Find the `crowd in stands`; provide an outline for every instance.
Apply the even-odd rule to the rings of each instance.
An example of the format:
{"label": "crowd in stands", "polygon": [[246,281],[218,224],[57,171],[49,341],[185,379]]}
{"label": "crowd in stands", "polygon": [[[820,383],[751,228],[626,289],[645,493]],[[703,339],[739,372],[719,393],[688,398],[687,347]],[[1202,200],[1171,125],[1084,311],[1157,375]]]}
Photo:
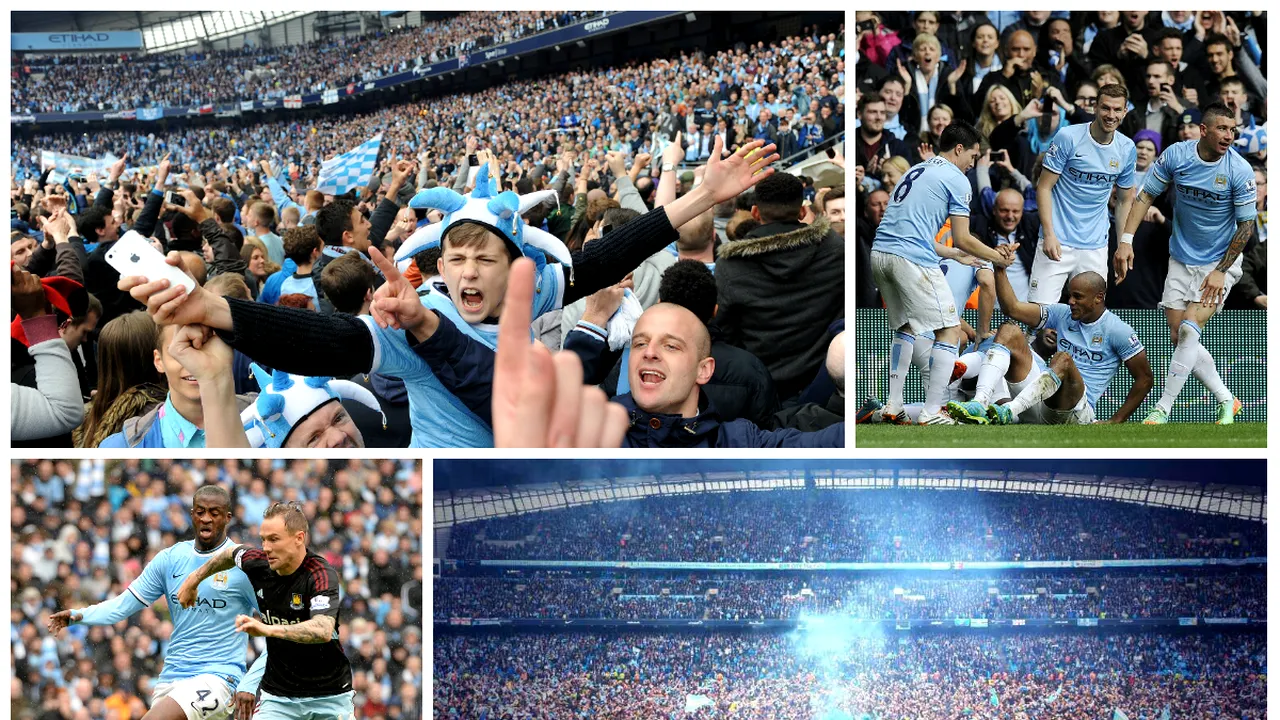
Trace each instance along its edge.
{"label": "crowd in stands", "polygon": [[[270,502],[301,501],[310,520],[309,549],[321,555],[339,572],[343,585],[340,639],[351,663],[359,717],[421,718],[423,685],[422,578],[422,477],[415,461],[191,460],[64,461],[34,460],[11,463],[11,519],[13,573],[11,583],[12,718],[140,718],[146,713],[172,628],[166,599],[111,627],[74,625],[55,636],[48,633],[47,620],[53,612],[102,602],[120,595],[159,551],[191,537],[191,503],[196,487],[215,483],[232,493],[234,513],[227,535],[237,542],[258,543],[257,528]],[[246,667],[266,648],[263,640],[251,640]]]}
{"label": "crowd in stands", "polygon": [[12,113],[115,111],[159,107],[188,107],[309,94],[372,80],[481,49],[603,15],[602,11],[500,11],[496,12],[466,12],[417,26],[373,31],[357,36],[343,36],[283,47],[248,47],[219,51],[182,50],[158,54],[63,54],[48,56],[24,54],[15,57],[12,78]]}
{"label": "crowd in stands", "polygon": [[1011,494],[950,491],[775,491],[663,496],[594,504],[458,524],[452,530],[448,557],[460,559],[619,560],[733,562],[919,562],[1073,560],[1242,557],[1265,554],[1265,526],[1220,516],[1095,500]]}
{"label": "crowd in stands", "polygon": [[[513,159],[526,174],[540,162],[568,149],[600,159],[609,150],[648,154],[656,160],[678,131],[683,133],[689,162],[705,162],[711,146],[703,141],[719,134],[730,151],[757,137],[776,143],[786,158],[844,132],[844,70],[842,34],[814,32],[785,38],[770,46],[741,44],[727,51],[669,57],[617,67],[592,69],[500,84],[486,90],[394,105],[373,113],[252,124],[187,127],[164,130],[143,126],[138,131],[107,130],[15,136],[11,159],[17,175],[38,178],[40,149],[87,157],[128,156],[132,165],[155,167],[166,154],[182,169],[210,175],[235,157],[278,159],[277,172],[286,173],[294,185],[310,186],[322,160],[347,151],[381,131],[390,152],[409,159],[429,151],[439,172],[453,174],[461,139],[473,134],[500,159],[504,173]],[[689,85],[671,83],[674,77],[688,79]]]}
{"label": "crowd in stands", "polygon": [[1044,720],[1139,718],[1261,718],[1266,714],[1266,643],[1263,635],[1149,634],[950,635],[930,633],[896,636],[850,637],[700,632],[696,634],[438,634],[434,641],[434,718],[516,718],[534,720],[568,717],[732,717],[747,720],[823,720],[827,718],[1040,718]]}
{"label": "crowd in stands", "polygon": [[[505,368],[542,367],[519,361],[503,365],[495,344],[503,307],[533,308],[527,323],[545,347],[575,353],[585,368],[583,391],[604,390],[612,422],[585,425],[626,446],[843,446],[843,185],[828,172],[823,187],[773,166],[787,152],[831,146],[843,123],[843,35],[815,26],[786,39],[499,85],[486,91],[401,105],[360,116],[149,132],[107,131],[17,138],[13,150],[12,217],[14,337],[14,441],[46,447],[360,446],[415,447],[548,443],[548,437],[517,441],[492,411]],[[197,283],[176,315],[159,299],[170,290],[123,281],[106,256],[129,231],[146,238]],[[382,157],[371,175],[343,193],[315,191],[320,161],[347,151],[382,132]],[[287,399],[326,376],[329,398],[285,415],[290,427],[270,427],[257,393]],[[106,169],[58,178],[37,163],[41,150],[120,159]],[[528,299],[504,303],[521,255],[535,261],[536,283]],[[472,273],[459,238],[475,227],[496,269]],[[467,198],[480,219],[451,212]],[[555,377],[506,387],[542,388]],[[654,332],[676,341],[642,345]]]}
{"label": "crowd in stands", "polygon": [[[1135,143],[1138,188],[1163,150],[1175,143],[1201,137],[1201,110],[1219,101],[1235,114],[1238,140],[1233,148],[1254,167],[1259,215],[1253,236],[1244,250],[1244,275],[1227,300],[1227,308],[1266,308],[1266,12],[1168,11],[959,11],[949,12],[857,11],[856,159],[858,244],[856,304],[860,309],[883,306],[870,270],[871,245],[892,193],[910,167],[934,155],[933,144],[952,120],[972,122],[982,135],[982,154],[969,173],[971,234],[992,248],[1014,242],[1020,245],[1008,275],[1019,299],[1025,302],[1034,259],[1039,251],[1041,224],[1036,188],[1042,158],[1062,128],[1094,121],[1101,86],[1118,83],[1128,95],[1128,112],[1117,130]],[[1167,273],[1173,216],[1171,190],[1156,200],[1133,237],[1135,264],[1119,285],[1109,269],[1108,308],[1157,308]],[[1122,233],[1111,212],[1109,259]]]}
{"label": "crowd in stands", "polygon": [[512,578],[446,576],[433,580],[433,615],[436,620],[464,617],[497,618],[569,618],[733,620],[795,619],[807,616],[840,616],[879,620],[985,618],[996,620],[1035,619],[1193,617],[1266,619],[1266,586],[1263,574],[1219,576],[1153,575],[1016,577],[974,578],[860,577],[816,575],[801,578],[731,577],[703,579],[683,577],[661,580],[631,578],[571,578],[539,576]]}

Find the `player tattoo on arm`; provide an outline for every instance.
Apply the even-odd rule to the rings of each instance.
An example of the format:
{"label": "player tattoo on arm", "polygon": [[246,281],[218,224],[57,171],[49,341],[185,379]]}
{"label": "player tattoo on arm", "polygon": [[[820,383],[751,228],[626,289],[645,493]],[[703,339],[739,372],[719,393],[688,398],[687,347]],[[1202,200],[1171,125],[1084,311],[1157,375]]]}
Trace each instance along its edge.
{"label": "player tattoo on arm", "polygon": [[192,573],[192,577],[197,578],[196,582],[202,581],[207,578],[217,573],[230,569],[235,566],[234,553],[238,546],[233,545],[221,551],[215,555],[202,566]]}
{"label": "player tattoo on arm", "polygon": [[304,644],[320,644],[325,643],[332,639],[335,625],[335,618],[325,615],[318,615],[304,622],[293,625],[276,626],[272,636],[276,638]]}
{"label": "player tattoo on arm", "polygon": [[1156,199],[1144,189],[1137,193],[1137,195],[1128,212],[1128,216],[1125,220],[1122,233],[1129,234],[1135,233],[1145,217],[1147,211]]}
{"label": "player tattoo on arm", "polygon": [[1229,245],[1226,253],[1214,270],[1224,272],[1230,269],[1240,255],[1253,233],[1255,226],[1255,220],[1251,219],[1239,223]]}

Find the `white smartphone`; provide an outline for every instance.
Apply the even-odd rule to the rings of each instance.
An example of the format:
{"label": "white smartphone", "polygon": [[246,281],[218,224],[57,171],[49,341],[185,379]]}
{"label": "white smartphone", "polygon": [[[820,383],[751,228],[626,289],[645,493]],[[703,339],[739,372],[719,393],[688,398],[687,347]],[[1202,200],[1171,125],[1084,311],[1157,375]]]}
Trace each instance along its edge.
{"label": "white smartphone", "polygon": [[105,258],[109,265],[118,271],[122,277],[133,276],[144,276],[150,281],[161,279],[168,279],[172,285],[184,285],[190,294],[196,287],[195,281],[180,269],[167,263],[164,256],[150,244],[148,240],[135,231],[129,231],[122,237],[107,251]]}

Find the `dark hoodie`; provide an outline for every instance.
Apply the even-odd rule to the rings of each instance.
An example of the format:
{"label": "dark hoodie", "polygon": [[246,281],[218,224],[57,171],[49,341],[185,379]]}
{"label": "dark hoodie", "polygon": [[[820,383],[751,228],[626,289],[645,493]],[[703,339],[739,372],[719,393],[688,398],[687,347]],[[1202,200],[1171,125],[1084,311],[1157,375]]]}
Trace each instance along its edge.
{"label": "dark hoodie", "polygon": [[791,429],[764,430],[747,420],[721,421],[704,394],[700,397],[699,414],[689,419],[678,415],[649,413],[638,408],[630,395],[625,393],[612,399],[628,411],[630,423],[622,447],[663,448],[824,448],[844,447],[844,423],[840,422],[817,432],[803,432]]}
{"label": "dark hoodie", "polygon": [[766,224],[753,230],[744,239],[723,244],[718,251],[716,269],[718,308],[714,322],[724,333],[724,340],[747,350],[765,363],[774,380],[780,400],[797,395],[812,379],[824,363],[830,339],[827,327],[844,315],[844,240],[822,217],[810,226],[798,222]]}

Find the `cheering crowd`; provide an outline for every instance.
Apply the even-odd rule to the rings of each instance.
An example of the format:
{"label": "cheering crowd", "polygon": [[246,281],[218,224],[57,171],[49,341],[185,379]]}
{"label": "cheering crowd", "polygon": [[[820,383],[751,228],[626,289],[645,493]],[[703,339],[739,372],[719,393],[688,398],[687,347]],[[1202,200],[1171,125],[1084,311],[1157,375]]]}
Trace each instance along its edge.
{"label": "cheering crowd", "polygon": [[[301,501],[310,520],[309,547],[338,569],[343,582],[340,639],[352,666],[356,705],[361,717],[420,718],[423,687],[421,473],[411,461],[208,461],[132,460],[120,462],[39,460],[11,464],[13,558],[11,640],[13,668],[11,718],[138,718],[145,714],[173,626],[166,600],[137,613],[124,623],[94,626],[74,625],[55,636],[46,629],[49,616],[57,611],[88,606],[120,595],[160,551],[192,536],[192,497],[198,486],[214,483],[232,492],[234,513],[227,534],[238,542],[256,542],[264,511],[274,501]],[[264,649],[261,638],[250,642],[246,668]]]}
{"label": "cheering crowd", "polygon": [[364,35],[321,40],[294,46],[245,48],[207,52],[189,49],[155,55],[123,53],[45,56],[27,53],[14,56],[12,79],[12,110],[15,114],[126,110],[157,107],[188,107],[308,94],[368,81],[485,48],[606,14],[600,11],[503,11],[495,12],[468,12],[413,27],[372,31]]}
{"label": "cheering crowd", "polygon": [[[843,49],[839,34],[812,29],[780,41],[497,86],[484,92],[397,106],[364,116],[137,134],[36,135],[15,140],[13,188],[14,321],[15,441],[79,447],[324,446],[464,446],[620,443],[629,446],[843,446],[843,184],[816,184],[772,167],[784,151],[830,147],[843,124]],[[105,262],[117,239],[136,231],[198,283],[191,292],[120,274]],[[319,161],[350,149],[381,132],[382,154],[368,182],[336,194],[315,191]],[[101,173],[70,174],[60,185],[35,164],[39,149],[121,159]],[[514,409],[536,406],[544,420],[516,423]],[[551,393],[558,381],[584,399]],[[569,353],[543,362],[544,348]],[[494,351],[504,327],[512,341]],[[568,370],[574,355],[585,368]]]}
{"label": "cheering crowd", "polygon": [[[135,165],[152,169],[168,153],[173,164],[204,179],[233,170],[231,157],[272,158],[291,184],[310,187],[320,163],[381,132],[388,147],[401,157],[413,158],[430,151],[437,175],[455,177],[461,140],[472,133],[497,156],[505,173],[513,159],[525,174],[563,149],[599,156],[610,150],[649,154],[655,160],[678,131],[684,133],[690,161],[706,160],[711,149],[702,139],[720,134],[729,150],[759,135],[777,144],[784,158],[817,146],[844,131],[843,34],[809,31],[803,35],[701,55],[683,53],[674,57],[503,83],[482,91],[394,105],[372,113],[244,125],[206,125],[142,131],[101,130],[93,132],[15,134],[10,160],[19,179],[40,177],[39,150],[49,150],[87,157],[128,156]],[[671,82],[673,78],[688,79],[688,87]]]}
{"label": "cheering crowd", "polygon": [[[1221,101],[1236,118],[1235,150],[1252,168],[1256,184],[1257,222],[1243,253],[1243,274],[1226,300],[1226,308],[1266,308],[1266,93],[1265,59],[1266,13],[1207,11],[858,12],[856,157],[858,244],[856,303],[859,308],[882,307],[882,299],[871,272],[871,246],[891,197],[909,168],[935,155],[932,146],[952,120],[972,123],[981,135],[981,154],[967,176],[972,191],[969,211],[971,235],[992,248],[1016,242],[1019,248],[1006,273],[1019,302],[1034,296],[1033,270],[1038,254],[1058,261],[1059,247],[1042,248],[1042,200],[1036,193],[1042,158],[1065,129],[1093,122],[1099,107],[1100,88],[1115,84],[1125,93],[1127,112],[1117,131],[1136,146],[1135,186],[1140,189],[1164,149],[1182,140],[1201,139],[1202,110]],[[1107,308],[1158,308],[1168,272],[1173,216],[1172,193],[1163,193],[1149,209],[1132,237],[1133,262],[1120,282],[1107,261]],[[989,332],[996,291],[990,270],[978,270],[962,306],[979,309],[978,332]],[[1110,221],[1108,259],[1114,255],[1125,230],[1124,219]],[[1127,209],[1119,192],[1111,194],[1110,208]],[[949,245],[949,228],[939,228],[938,240]]]}
{"label": "cheering crowd", "polygon": [[1263,635],[1073,634],[1025,635],[951,635],[936,633],[882,637],[835,636],[824,626],[822,636],[763,634],[471,634],[437,635],[434,644],[434,718],[512,718],[538,720],[566,717],[732,717],[747,720],[823,720],[827,718],[1041,718],[1045,720],[1112,720],[1117,709],[1127,718],[1234,718],[1258,720],[1266,714],[1266,643]]}
{"label": "cheering crowd", "polygon": [[704,578],[674,577],[669,580],[630,578],[559,577],[535,574],[517,577],[443,577],[433,580],[433,615],[436,620],[455,618],[559,618],[765,620],[821,615],[883,620],[976,618],[1003,619],[1039,619],[1179,617],[1240,618],[1266,619],[1266,592],[1264,575],[1196,576],[1179,575],[1010,577],[933,579],[913,577],[866,578],[818,575],[783,580],[742,576]]}
{"label": "cheering crowd", "polygon": [[601,503],[458,524],[452,529],[448,557],[456,559],[618,560],[724,562],[942,562],[1244,557],[1265,555],[1265,533],[1258,523],[1106,501],[1014,494],[947,491],[778,491],[683,495]]}

